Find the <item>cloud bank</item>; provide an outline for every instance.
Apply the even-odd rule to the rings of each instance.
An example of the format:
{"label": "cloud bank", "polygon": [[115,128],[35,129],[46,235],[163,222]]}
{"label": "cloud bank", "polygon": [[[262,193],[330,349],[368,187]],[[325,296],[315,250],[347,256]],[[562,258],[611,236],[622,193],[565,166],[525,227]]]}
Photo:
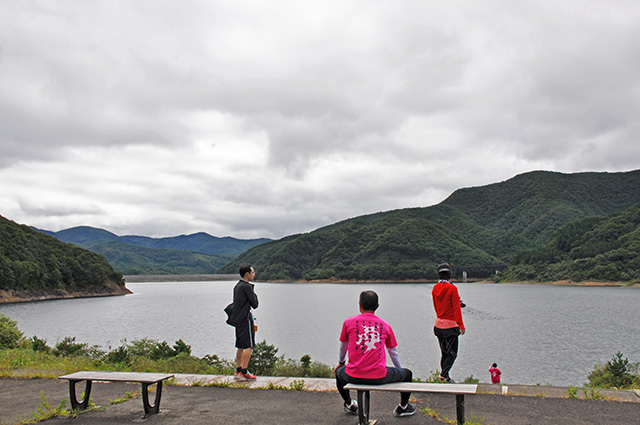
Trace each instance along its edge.
{"label": "cloud bank", "polygon": [[552,2],[516,3],[500,0],[483,2],[283,1],[138,1],[29,2],[0,0],[0,214],[13,220],[53,231],[82,224],[105,228],[116,233],[166,236],[203,231],[219,236],[279,238],[363,214],[439,203],[456,189],[501,181],[523,172],[541,169],[565,172],[633,170],[640,164],[639,132],[640,98],[640,5],[631,1]]}

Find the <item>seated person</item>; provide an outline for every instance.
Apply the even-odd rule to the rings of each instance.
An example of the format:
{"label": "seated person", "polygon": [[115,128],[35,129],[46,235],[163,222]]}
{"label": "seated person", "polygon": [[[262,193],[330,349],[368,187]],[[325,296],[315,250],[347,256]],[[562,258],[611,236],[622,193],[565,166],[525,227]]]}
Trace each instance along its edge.
{"label": "seated person", "polygon": [[[375,315],[375,310],[379,307],[377,294],[373,291],[363,291],[359,298],[359,306],[361,314],[347,319],[343,324],[340,339],[341,343],[340,347],[339,364],[334,371],[338,390],[344,401],[344,408],[347,413],[357,414],[358,408],[356,401],[351,399],[349,391],[343,388],[347,383],[375,385],[397,382],[412,382],[412,371],[401,366],[396,348],[397,344],[393,331],[388,323]],[[400,403],[394,410],[395,416],[408,416],[414,414],[417,406],[409,402],[410,392],[402,392],[400,396]],[[395,367],[387,367],[385,349],[386,348]],[[345,362],[348,353],[349,363]]]}

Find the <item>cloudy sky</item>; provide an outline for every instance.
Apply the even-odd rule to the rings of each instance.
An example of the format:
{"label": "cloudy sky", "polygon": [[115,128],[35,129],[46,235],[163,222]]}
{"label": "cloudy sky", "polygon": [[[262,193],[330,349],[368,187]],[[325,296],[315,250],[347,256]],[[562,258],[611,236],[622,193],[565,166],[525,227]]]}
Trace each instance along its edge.
{"label": "cloudy sky", "polygon": [[636,1],[515,1],[241,0],[121,0],[46,1],[0,0],[0,216],[52,231],[85,224],[123,235],[171,236],[202,231],[218,236],[279,238],[372,212],[437,204],[458,188],[500,182],[520,173],[541,169],[564,172],[627,171],[640,168],[640,3]]}

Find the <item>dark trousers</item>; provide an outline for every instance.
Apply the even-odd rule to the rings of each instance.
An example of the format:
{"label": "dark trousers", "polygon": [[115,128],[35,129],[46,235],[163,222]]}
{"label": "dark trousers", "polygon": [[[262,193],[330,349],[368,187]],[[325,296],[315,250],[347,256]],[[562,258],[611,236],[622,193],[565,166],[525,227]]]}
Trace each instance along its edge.
{"label": "dark trousers", "polygon": [[[355,378],[346,374],[346,366],[342,366],[337,369],[335,374],[336,378],[336,385],[339,392],[346,404],[350,404],[351,402],[350,392],[343,387],[348,383],[372,385],[377,385],[395,382],[412,382],[412,371],[405,368],[397,368],[387,367],[387,373],[385,377],[376,379]],[[400,404],[404,406],[409,402],[411,392],[402,392],[400,395]]]}
{"label": "dark trousers", "polygon": [[457,357],[458,349],[458,337],[460,334],[460,330],[458,327],[454,328],[444,329],[434,327],[434,333],[438,339],[441,352],[441,360],[440,364],[441,368],[441,372],[440,376],[444,378],[449,378],[449,372],[453,365]]}

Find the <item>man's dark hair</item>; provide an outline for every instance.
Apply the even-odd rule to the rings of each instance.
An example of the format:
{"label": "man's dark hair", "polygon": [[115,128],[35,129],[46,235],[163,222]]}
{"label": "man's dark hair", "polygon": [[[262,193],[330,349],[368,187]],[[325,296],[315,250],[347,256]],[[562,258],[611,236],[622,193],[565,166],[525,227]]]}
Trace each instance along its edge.
{"label": "man's dark hair", "polygon": [[376,292],[369,290],[361,292],[359,299],[359,303],[363,310],[368,311],[374,311],[378,308],[379,304],[378,296]]}
{"label": "man's dark hair", "polygon": [[244,277],[246,273],[250,273],[252,268],[251,264],[247,263],[244,263],[240,265],[239,272],[240,277]]}

